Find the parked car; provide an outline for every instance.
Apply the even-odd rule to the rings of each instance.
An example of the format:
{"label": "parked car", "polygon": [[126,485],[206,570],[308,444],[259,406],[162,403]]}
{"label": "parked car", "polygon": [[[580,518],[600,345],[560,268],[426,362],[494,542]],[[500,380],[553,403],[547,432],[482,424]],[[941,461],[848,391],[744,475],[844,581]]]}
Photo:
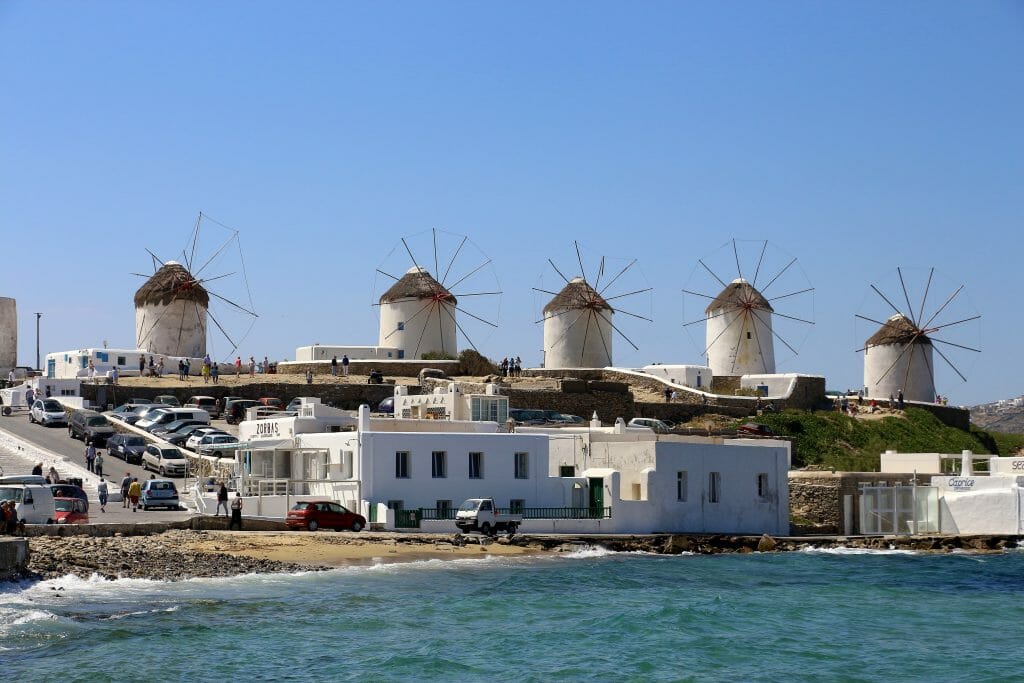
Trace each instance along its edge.
{"label": "parked car", "polygon": [[35,400],[33,403],[29,413],[29,423],[38,423],[44,426],[61,425],[67,426],[67,415],[64,407],[59,401],[52,399]]}
{"label": "parked car", "polygon": [[246,419],[246,411],[251,407],[260,405],[257,401],[249,399],[236,399],[228,403],[224,419],[230,424],[237,424]]}
{"label": "parked car", "polygon": [[542,425],[548,423],[548,419],[545,415],[545,411],[534,409],[509,409],[508,413],[508,417],[514,420],[516,424],[529,426],[534,425]]}
{"label": "parked car", "polygon": [[143,405],[150,404],[154,402],[154,401],[144,398],[139,397],[135,398],[131,398],[126,402],[138,406]]}
{"label": "parked car", "polygon": [[120,458],[129,463],[142,464],[142,454],[146,446],[146,442],[143,437],[133,434],[116,434],[107,439],[107,446],[109,455]]}
{"label": "parked car", "polygon": [[207,427],[194,431],[188,438],[185,443],[186,448],[193,450],[198,446],[200,441],[203,437],[211,434],[230,435],[218,428],[214,427]]}
{"label": "parked car", "polygon": [[151,432],[154,436],[158,436],[162,437],[167,434],[175,433],[179,429],[185,426],[193,425],[204,426],[209,426],[208,424],[199,420],[185,419],[173,421],[165,424],[154,427]]}
{"label": "parked car", "polygon": [[87,508],[84,502],[78,498],[60,497],[54,497],[54,503],[55,507],[56,523],[61,524],[89,524],[89,519]]}
{"label": "parked car", "polygon": [[651,429],[657,432],[665,432],[669,431],[674,427],[673,423],[654,418],[644,418],[632,418],[629,422],[627,426],[632,427],[643,427]]}
{"label": "parked car", "polygon": [[187,471],[187,458],[178,448],[152,444],[145,448],[142,456],[143,460],[142,464],[144,469],[156,471],[161,477],[174,476],[185,476]]}
{"label": "parked car", "polygon": [[203,422],[209,424],[210,420],[209,414],[205,410],[197,408],[166,408],[153,414],[151,418],[139,421],[136,426],[150,432],[172,422],[180,420],[191,420]]}
{"label": "parked car", "polygon": [[85,512],[88,512],[89,508],[88,496],[82,487],[76,484],[66,483],[61,484],[49,484],[48,486],[54,498],[74,498],[83,502]]}
{"label": "parked car", "polygon": [[315,531],[319,528],[331,528],[337,530],[349,530],[357,532],[366,527],[366,521],[363,516],[353,512],[336,502],[325,500],[301,500],[296,502],[288,512],[286,518],[286,523],[289,528]]}
{"label": "parked car", "polygon": [[769,427],[767,425],[755,423],[746,423],[741,425],[737,429],[737,434],[742,435],[762,437],[772,437],[776,436],[775,432]]}
{"label": "parked car", "polygon": [[236,396],[225,396],[219,399],[217,399],[218,415],[222,416],[226,415],[227,409],[227,404],[231,401],[242,399],[244,397]]}
{"label": "parked car", "polygon": [[378,404],[377,408],[377,412],[390,415],[393,415],[394,411],[394,397],[389,397],[384,399]]}
{"label": "parked car", "polygon": [[285,410],[285,405],[283,401],[277,398],[271,397],[260,397],[258,402],[269,409],[276,411],[281,411]]}
{"label": "parked car", "polygon": [[207,434],[201,438],[195,448],[198,453],[215,457],[227,457],[232,456],[234,451],[238,444],[238,438],[232,435],[220,433],[222,434]]}
{"label": "parked car", "polygon": [[68,421],[69,437],[81,439],[86,443],[101,446],[106,443],[108,437],[112,436],[117,432],[107,418],[99,413],[91,410],[77,410],[72,413]]}
{"label": "parked car", "polygon": [[215,430],[217,429],[204,424],[186,425],[171,433],[164,434],[162,438],[169,443],[175,446],[184,446],[187,439],[199,430]]}
{"label": "parked car", "polygon": [[138,406],[131,412],[125,414],[122,419],[126,424],[137,425],[144,420],[151,420],[162,411],[172,407],[165,404],[147,404],[149,405]]}
{"label": "parked car", "polygon": [[216,419],[220,417],[220,411],[216,398],[209,396],[191,396],[182,407],[187,408],[195,408],[205,410],[209,415],[211,419]]}
{"label": "parked car", "polygon": [[163,507],[175,510],[179,508],[179,501],[178,494],[174,481],[167,479],[148,479],[143,484],[140,499],[140,504],[145,511],[153,507]]}
{"label": "parked car", "polygon": [[173,395],[159,395],[154,398],[155,402],[174,407],[181,407],[181,404],[177,397]]}

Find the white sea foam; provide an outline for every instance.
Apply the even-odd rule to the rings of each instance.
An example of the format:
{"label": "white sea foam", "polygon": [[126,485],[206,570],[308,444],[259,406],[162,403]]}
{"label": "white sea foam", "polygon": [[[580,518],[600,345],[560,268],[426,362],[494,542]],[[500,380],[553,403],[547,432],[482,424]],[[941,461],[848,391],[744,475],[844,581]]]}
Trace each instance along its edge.
{"label": "white sea foam", "polygon": [[919,554],[919,551],[895,548],[891,547],[883,549],[873,548],[858,548],[844,547],[826,548],[809,547],[803,548],[798,552],[814,554],[849,555],[914,555]]}

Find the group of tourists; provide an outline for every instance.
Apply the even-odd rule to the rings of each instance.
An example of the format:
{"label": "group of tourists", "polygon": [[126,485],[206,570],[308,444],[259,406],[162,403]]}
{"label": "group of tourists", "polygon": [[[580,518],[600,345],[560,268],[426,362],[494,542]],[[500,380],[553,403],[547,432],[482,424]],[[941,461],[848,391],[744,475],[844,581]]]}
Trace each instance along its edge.
{"label": "group of tourists", "polygon": [[86,448],[85,458],[87,470],[102,477],[104,459],[101,452],[94,446],[96,445],[90,443]]}
{"label": "group of tourists", "polygon": [[19,523],[17,516],[16,502],[13,500],[5,500],[0,503],[0,533],[8,535],[13,535],[19,531],[19,526],[23,532],[23,525]]}
{"label": "group of tourists", "polygon": [[[346,354],[343,354],[340,364],[343,376],[349,376],[349,371],[350,360]],[[332,357],[331,364],[331,372],[332,376],[338,376],[339,362],[336,354]]]}
{"label": "group of tourists", "polygon": [[521,376],[522,368],[521,360],[519,356],[509,357],[504,358],[499,365],[499,369],[502,377],[517,377]]}
{"label": "group of tourists", "polygon": [[230,521],[228,527],[229,531],[237,526],[238,531],[242,529],[242,516],[243,502],[240,492],[236,492],[236,497],[229,502],[229,493],[225,482],[220,482],[217,494],[217,506],[214,517],[218,517],[223,507],[225,517],[229,517],[229,506],[230,508]]}

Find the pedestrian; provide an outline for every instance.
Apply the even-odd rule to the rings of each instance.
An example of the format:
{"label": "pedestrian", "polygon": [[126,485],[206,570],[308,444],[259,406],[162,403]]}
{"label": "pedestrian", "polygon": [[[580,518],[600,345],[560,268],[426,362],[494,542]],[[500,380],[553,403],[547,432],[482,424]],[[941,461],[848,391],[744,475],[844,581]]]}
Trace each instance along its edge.
{"label": "pedestrian", "polygon": [[50,484],[56,484],[60,483],[60,479],[57,471],[55,467],[51,466],[48,472],[47,479]]}
{"label": "pedestrian", "polygon": [[111,376],[112,384],[117,385],[119,378],[119,370],[116,365],[112,368],[110,376]]}
{"label": "pedestrian", "polygon": [[240,492],[236,492],[236,497],[231,502],[231,520],[229,524],[229,530],[235,527],[236,523],[239,531],[242,529],[242,513],[243,503]]}
{"label": "pedestrian", "polygon": [[201,376],[202,374],[204,384],[208,384],[210,379],[210,373],[211,371],[209,363],[204,361],[201,370]]}
{"label": "pedestrian", "polygon": [[210,366],[210,375],[214,384],[218,384],[219,376],[219,372],[218,365],[215,363]]}
{"label": "pedestrian", "polygon": [[96,456],[96,448],[94,443],[90,443],[87,447],[85,457],[86,458],[87,470],[90,472],[95,472],[94,468],[94,464]]}
{"label": "pedestrian", "polygon": [[14,535],[16,526],[16,517],[17,515],[15,505],[11,500],[5,500],[0,503],[0,533]]}
{"label": "pedestrian", "polygon": [[672,392],[671,388],[667,387],[663,391],[666,403],[671,401],[671,396]]}
{"label": "pedestrian", "polygon": [[863,403],[864,394],[863,390],[858,390],[857,395],[857,405],[862,407]]}
{"label": "pedestrian", "polygon": [[96,474],[102,477],[103,473],[103,457],[101,452],[97,452],[94,464],[95,474]]}
{"label": "pedestrian", "polygon": [[262,374],[269,374],[270,370],[270,366],[268,358],[265,356],[263,360],[262,369]]}
{"label": "pedestrian", "polygon": [[331,374],[336,377],[338,374],[338,360],[336,354],[331,358]]}
{"label": "pedestrian", "polygon": [[32,476],[33,475],[43,476],[43,463],[39,461],[33,468],[31,472]]}
{"label": "pedestrian", "polygon": [[155,367],[153,356],[149,356],[148,363],[149,376],[154,377],[156,376]]}
{"label": "pedestrian", "polygon": [[514,373],[516,377],[520,377],[522,370],[522,362],[520,357],[516,355],[514,362]]}
{"label": "pedestrian", "polygon": [[11,369],[8,374],[8,387],[9,387],[13,386],[16,380],[16,377],[13,369]]}
{"label": "pedestrian", "polygon": [[31,405],[35,399],[35,393],[31,387],[28,387],[25,393],[26,406],[31,407]]}
{"label": "pedestrian", "polygon": [[254,377],[255,375],[256,362],[253,356],[250,357],[248,364],[249,373],[250,377]]}
{"label": "pedestrian", "polygon": [[345,353],[342,358],[343,375],[347,377],[349,374],[349,370],[350,360]]}
{"label": "pedestrian", "polygon": [[52,397],[51,388],[48,384],[46,387],[45,394],[46,398],[48,398],[48,399]]}
{"label": "pedestrian", "polygon": [[184,375],[183,378],[186,382],[189,380],[191,364],[189,359],[185,358],[183,362],[183,371]]}
{"label": "pedestrian", "polygon": [[145,359],[144,355],[139,355],[139,375],[140,377],[144,376],[145,368]]}
{"label": "pedestrian", "polygon": [[305,374],[306,379],[306,383],[311,385],[313,382],[313,374],[311,370],[309,369],[308,368]]}
{"label": "pedestrian", "polygon": [[672,390],[670,398],[670,402],[676,402],[676,401],[678,397],[677,391],[673,390]]}
{"label": "pedestrian", "polygon": [[157,377],[162,378],[163,373],[164,375],[165,367],[164,358],[160,356],[157,366]]}
{"label": "pedestrian", "polygon": [[178,373],[179,381],[184,381],[184,363],[182,359],[179,359],[178,364]]}
{"label": "pedestrian", "polygon": [[108,498],[108,484],[102,476],[97,486],[97,492],[100,504],[100,509],[101,513],[105,513],[105,509]]}
{"label": "pedestrian", "polygon": [[904,410],[904,395],[902,387],[898,392],[897,397],[897,405],[899,410]]}
{"label": "pedestrian", "polygon": [[129,503],[129,490],[132,480],[130,473],[126,472],[125,476],[122,478],[120,487],[122,496],[123,508],[127,508]]}
{"label": "pedestrian", "polygon": [[241,366],[242,365],[240,356],[236,356],[236,359],[234,363],[235,367],[236,375],[236,379],[240,378]]}
{"label": "pedestrian", "polygon": [[136,477],[133,477],[129,486],[128,495],[131,501],[133,512],[137,511],[139,499],[141,494],[141,485]]}
{"label": "pedestrian", "polygon": [[217,495],[217,506],[215,516],[219,516],[220,509],[223,506],[225,517],[229,516],[228,502],[229,494],[225,483],[222,480]]}

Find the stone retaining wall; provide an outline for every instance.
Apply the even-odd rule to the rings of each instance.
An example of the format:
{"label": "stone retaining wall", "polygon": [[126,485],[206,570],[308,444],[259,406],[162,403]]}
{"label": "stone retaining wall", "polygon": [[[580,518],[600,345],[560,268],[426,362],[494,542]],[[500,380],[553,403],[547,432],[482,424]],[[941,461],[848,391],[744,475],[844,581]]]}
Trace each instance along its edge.
{"label": "stone retaining wall", "polygon": [[[175,395],[183,405],[191,396],[198,395],[211,396],[218,399],[229,395],[252,399],[264,397],[276,397],[286,402],[297,396],[319,398],[322,402],[342,409],[355,410],[363,403],[374,407],[382,400],[394,394],[394,384],[332,384],[264,383],[233,385],[227,384],[204,384],[200,383],[187,388],[137,387],[82,384],[81,392],[84,399],[103,406],[108,404],[117,405],[132,397],[153,399],[158,395]],[[408,387],[409,394],[417,394],[421,391],[419,385],[412,385]],[[100,399],[100,393],[105,393],[105,399]]]}
{"label": "stone retaining wall", "polygon": [[[830,472],[794,471],[789,473],[789,506],[792,523],[790,533],[795,535],[804,533],[827,534],[859,533],[859,488],[861,483],[876,484],[883,482],[890,484],[898,483],[908,486],[912,484],[913,474],[901,474],[866,472]],[[846,495],[851,495],[853,503],[852,517],[853,529],[843,530],[843,500]],[[932,479],[929,475],[917,475],[917,485],[928,485]]]}
{"label": "stone retaining wall", "polygon": [[[405,377],[417,377],[421,369],[434,368],[443,370],[447,375],[455,375],[459,373],[460,365],[459,360],[350,360],[349,375],[368,376],[370,371],[376,369],[386,376]],[[331,375],[331,366],[329,360],[321,361],[301,362],[297,361],[279,362],[277,366],[277,372],[282,373],[304,375],[308,369],[315,375]],[[339,358],[339,375],[341,370]]]}
{"label": "stone retaining wall", "polygon": [[0,538],[0,581],[16,577],[26,570],[29,559],[29,552],[28,541],[23,538]]}

